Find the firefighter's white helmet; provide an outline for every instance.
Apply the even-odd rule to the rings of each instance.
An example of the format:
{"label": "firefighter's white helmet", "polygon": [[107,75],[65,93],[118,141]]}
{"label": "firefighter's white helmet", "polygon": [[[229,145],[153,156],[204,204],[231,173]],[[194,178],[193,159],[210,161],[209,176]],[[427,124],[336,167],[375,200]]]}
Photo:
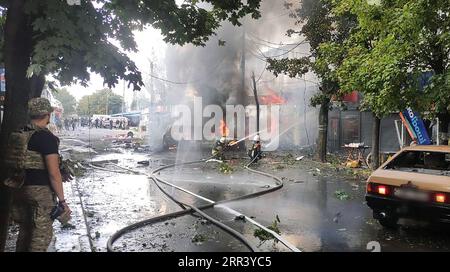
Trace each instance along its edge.
{"label": "firefighter's white helmet", "polygon": [[255,135],[253,140],[256,142],[260,141],[260,137],[258,133],[257,135]]}
{"label": "firefighter's white helmet", "polygon": [[226,139],[225,137],[221,137],[219,141],[221,142],[219,143],[225,143]]}

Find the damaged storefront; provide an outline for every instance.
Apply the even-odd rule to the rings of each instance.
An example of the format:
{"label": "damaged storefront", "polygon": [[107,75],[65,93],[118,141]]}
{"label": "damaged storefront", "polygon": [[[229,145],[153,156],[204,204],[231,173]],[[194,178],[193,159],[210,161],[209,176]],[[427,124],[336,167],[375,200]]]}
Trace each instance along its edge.
{"label": "damaged storefront", "polygon": [[[344,97],[343,105],[345,106],[341,107],[334,104],[329,113],[328,136],[328,147],[330,152],[334,153],[343,152],[346,145],[358,143],[366,147],[366,155],[370,152],[370,148],[372,143],[372,127],[374,119],[372,112],[359,110],[359,104],[361,100],[361,94],[356,91]],[[389,116],[382,118],[380,126],[380,152],[384,154],[391,154],[397,152],[400,148],[402,141],[404,145],[409,145],[412,140],[403,126],[402,126],[400,117],[398,113],[392,113]]]}

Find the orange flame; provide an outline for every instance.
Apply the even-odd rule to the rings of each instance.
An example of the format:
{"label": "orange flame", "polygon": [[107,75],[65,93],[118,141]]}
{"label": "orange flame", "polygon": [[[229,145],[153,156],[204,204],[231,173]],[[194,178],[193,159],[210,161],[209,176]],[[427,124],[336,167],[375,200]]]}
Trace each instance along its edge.
{"label": "orange flame", "polygon": [[286,100],[282,97],[276,94],[276,93],[273,89],[269,88],[267,88],[267,90],[269,94],[260,96],[260,97],[261,104],[270,105],[274,105],[272,104],[278,105],[287,103],[286,102]]}
{"label": "orange flame", "polygon": [[228,136],[229,134],[229,130],[224,120],[221,120],[220,123],[220,130],[221,136]]}

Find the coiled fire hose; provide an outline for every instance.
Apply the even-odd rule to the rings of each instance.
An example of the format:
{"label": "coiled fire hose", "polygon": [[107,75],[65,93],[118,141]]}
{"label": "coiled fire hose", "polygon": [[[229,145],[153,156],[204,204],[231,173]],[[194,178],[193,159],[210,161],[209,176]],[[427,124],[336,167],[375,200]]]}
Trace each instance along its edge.
{"label": "coiled fire hose", "polygon": [[[163,166],[153,171],[149,177],[162,192],[181,207],[183,208],[183,210],[155,217],[138,222],[121,229],[115,233],[108,239],[107,246],[107,250],[110,252],[114,252],[113,243],[123,235],[133,230],[160,222],[179,217],[184,215],[196,213],[212,223],[230,234],[243,243],[246,247],[252,251],[256,251],[256,249],[246,240],[244,236],[233,229],[202,212],[202,210],[208,209],[214,207],[224,208],[228,211],[236,215],[243,216],[251,223],[269,233],[276,239],[282,243],[293,252],[300,252],[300,250],[286,241],[279,235],[275,232],[269,229],[252,219],[224,205],[224,204],[240,200],[252,198],[270,193],[280,189],[283,187],[283,182],[280,178],[271,174],[251,169],[250,166],[256,159],[256,157],[245,167],[248,171],[271,178],[275,181],[276,186],[257,192],[245,195],[235,198],[216,202],[196,194],[176,185],[168,182],[156,176],[156,174],[166,169],[178,166],[195,164],[207,162],[210,158],[201,160],[182,163],[178,163]],[[199,207],[196,207],[182,202],[174,198],[173,196],[163,189],[159,183],[167,185],[176,189],[194,196],[210,203]],[[138,171],[118,166],[120,168],[138,175],[148,175]]]}

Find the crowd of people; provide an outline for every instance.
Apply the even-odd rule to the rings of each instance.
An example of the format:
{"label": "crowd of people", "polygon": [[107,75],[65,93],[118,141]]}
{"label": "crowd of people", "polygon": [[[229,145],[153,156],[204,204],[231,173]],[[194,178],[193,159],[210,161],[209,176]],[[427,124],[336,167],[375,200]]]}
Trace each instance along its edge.
{"label": "crowd of people", "polygon": [[68,117],[70,118],[56,118],[55,120],[55,124],[58,131],[62,131],[63,129],[67,131],[71,131],[69,130],[75,131],[75,130],[79,125],[79,121],[77,118],[73,117]]}
{"label": "crowd of people", "polygon": [[62,132],[63,130],[68,131],[74,131],[80,127],[98,128],[121,129],[125,130],[129,128],[129,125],[127,119],[123,117],[68,117],[66,118],[55,118],[54,124],[56,127],[57,131]]}
{"label": "crowd of people", "polygon": [[88,124],[91,128],[93,127],[97,128],[122,129],[124,130],[129,128],[128,120],[126,118],[122,117],[100,117],[92,118],[93,117],[89,118]]}

